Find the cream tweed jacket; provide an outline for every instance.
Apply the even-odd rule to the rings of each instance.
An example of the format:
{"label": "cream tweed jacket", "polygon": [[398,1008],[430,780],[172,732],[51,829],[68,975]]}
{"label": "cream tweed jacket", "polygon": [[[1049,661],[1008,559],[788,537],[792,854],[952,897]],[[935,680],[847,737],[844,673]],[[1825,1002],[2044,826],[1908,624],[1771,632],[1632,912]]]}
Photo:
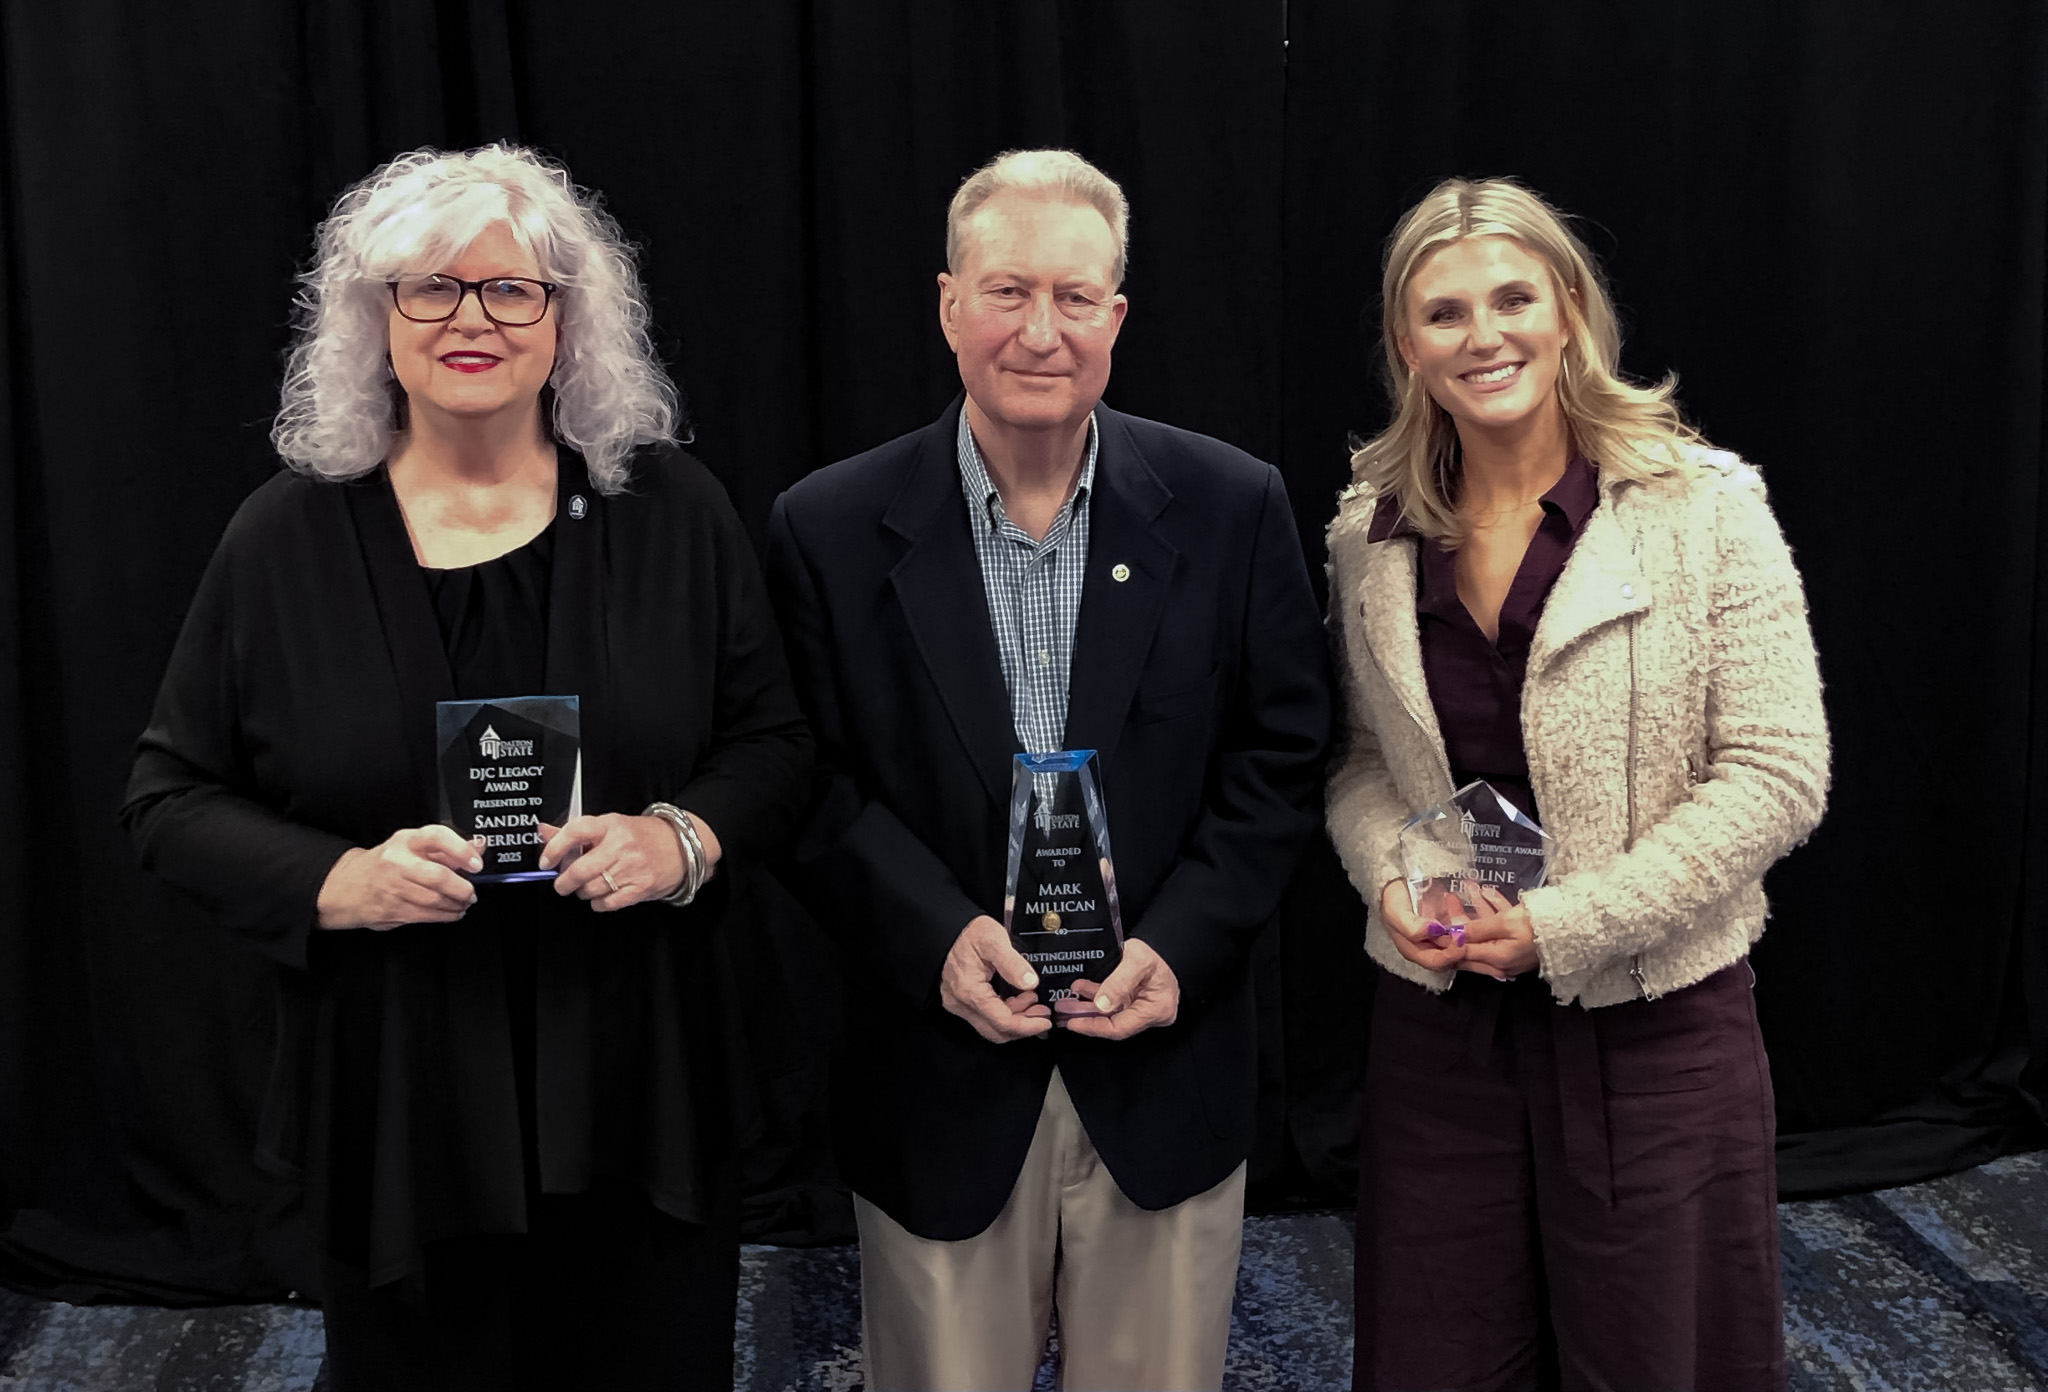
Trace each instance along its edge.
{"label": "cream tweed jacket", "polygon": [[[1819,679],[1800,580],[1755,470],[1728,454],[1697,449],[1694,468],[1636,482],[1602,474],[1599,499],[1539,619],[1527,666],[1520,716],[1533,789],[1546,829],[1559,841],[1548,884],[1525,895],[1546,982],[1558,1002],[1592,1008],[1678,990],[1740,959],[1764,929],[1763,873],[1819,823],[1827,793],[1829,745]],[[1328,828],[1349,876],[1368,906],[1367,953],[1386,970],[1440,992],[1456,973],[1430,973],[1399,956],[1379,918],[1380,889],[1402,875],[1396,840],[1404,820],[1454,791],[1424,672],[1415,610],[1418,537],[1367,542],[1375,498],[1353,487],[1328,530],[1331,632],[1347,717],[1327,789]]]}

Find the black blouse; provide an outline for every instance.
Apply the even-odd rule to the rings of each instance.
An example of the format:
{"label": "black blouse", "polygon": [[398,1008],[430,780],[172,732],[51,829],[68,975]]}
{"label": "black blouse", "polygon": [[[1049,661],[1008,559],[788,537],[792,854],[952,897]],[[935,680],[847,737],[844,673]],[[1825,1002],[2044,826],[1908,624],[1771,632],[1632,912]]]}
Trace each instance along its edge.
{"label": "black blouse", "polygon": [[421,567],[437,618],[457,700],[478,700],[540,693],[545,679],[548,627],[548,593],[553,566],[554,538],[552,524],[523,546],[473,566],[444,569]]}
{"label": "black blouse", "polygon": [[[528,544],[470,567],[421,569],[433,603],[451,673],[455,700],[481,700],[541,693],[544,684],[547,641],[547,601],[554,552],[552,523]],[[507,1021],[518,1107],[522,1162],[528,1211],[541,1188],[535,1096],[538,990],[538,939],[541,911],[553,889],[547,882],[478,885],[478,901],[470,913],[497,935],[505,986]]]}
{"label": "black blouse", "polygon": [[[1497,639],[1489,639],[1465,606],[1456,586],[1456,551],[1422,540],[1417,569],[1417,621],[1425,674],[1456,787],[1483,778],[1530,818],[1541,821],[1531,785],[1521,726],[1521,698],[1529,653],[1545,605],[1598,501],[1598,470],[1581,456],[1572,455],[1561,478],[1539,499],[1543,515],[1499,609]],[[1391,494],[1381,500],[1369,533],[1370,540],[1417,534]]]}
{"label": "black blouse", "polygon": [[[625,492],[599,495],[574,452],[559,451],[556,518],[538,549],[432,580],[422,574],[384,471],[342,485],[283,473],[257,490],[232,521],[196,594],[141,744],[124,814],[147,868],[192,893],[278,965],[279,1045],[260,1125],[261,1159],[304,1180],[327,1250],[385,1284],[413,1277],[426,1241],[524,1229],[531,1190],[575,1194],[606,1178],[632,1185],[671,1217],[703,1222],[711,1183],[737,1142],[742,1102],[730,1067],[739,1026],[723,914],[733,886],[794,830],[809,801],[810,746],[750,544],[721,487],[693,458],[662,447],[636,455]],[[649,903],[602,916],[544,883],[488,887],[461,922],[332,932],[315,929],[317,892],[340,854],[436,820],[435,702],[534,691],[580,696],[585,811],[634,813],[658,798],[692,809],[715,829],[725,850],[719,874],[688,909]],[[505,950],[512,924],[533,943],[531,988]]]}

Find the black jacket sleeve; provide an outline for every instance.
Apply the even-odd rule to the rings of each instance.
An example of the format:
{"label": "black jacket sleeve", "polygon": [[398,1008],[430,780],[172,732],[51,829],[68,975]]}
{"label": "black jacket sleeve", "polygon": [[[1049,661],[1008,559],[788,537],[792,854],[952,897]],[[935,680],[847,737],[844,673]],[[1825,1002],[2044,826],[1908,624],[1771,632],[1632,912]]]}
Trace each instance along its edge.
{"label": "black jacket sleeve", "polygon": [[783,624],[799,693],[818,744],[819,809],[797,843],[796,860],[808,883],[845,904],[865,906],[862,913],[834,912],[831,902],[814,902],[814,910],[830,930],[841,933],[849,919],[872,921],[876,940],[844,944],[864,959],[879,961],[888,980],[916,1006],[933,1003],[942,962],[966,924],[987,911],[973,901],[944,862],[884,804],[863,792],[853,772],[838,695],[839,683],[824,605],[789,518],[784,497],[771,513],[768,558],[770,584]]}
{"label": "black jacket sleeve", "polygon": [[267,955],[286,966],[305,969],[309,934],[314,930],[318,893],[333,865],[353,844],[346,838],[295,823],[258,801],[240,737],[237,650],[248,637],[236,631],[234,532],[232,527],[206,570],[174,650],[131,775],[121,819],[136,841],[143,867],[192,894]]}

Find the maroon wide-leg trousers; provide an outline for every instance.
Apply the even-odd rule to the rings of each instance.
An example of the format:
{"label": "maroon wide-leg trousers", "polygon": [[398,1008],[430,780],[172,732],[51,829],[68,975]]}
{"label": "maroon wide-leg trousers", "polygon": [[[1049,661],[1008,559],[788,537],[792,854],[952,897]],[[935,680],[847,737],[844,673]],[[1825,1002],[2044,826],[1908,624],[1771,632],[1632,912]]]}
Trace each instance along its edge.
{"label": "maroon wide-leg trousers", "polygon": [[1468,972],[1442,997],[1380,972],[1365,1079],[1357,1231],[1355,1388],[1372,1392],[1548,1388],[1657,1392],[1775,1392],[1785,1384],[1775,1193],[1773,1098],[1745,962],[1676,993],[1590,1011],[1557,1005],[1534,975],[1504,985]]}

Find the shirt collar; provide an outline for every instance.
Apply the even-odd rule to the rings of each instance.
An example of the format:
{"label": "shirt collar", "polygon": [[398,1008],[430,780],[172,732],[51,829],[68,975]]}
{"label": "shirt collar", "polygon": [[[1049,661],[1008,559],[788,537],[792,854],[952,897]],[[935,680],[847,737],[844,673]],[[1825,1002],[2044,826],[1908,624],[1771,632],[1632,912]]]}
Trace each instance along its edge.
{"label": "shirt collar", "polygon": [[[1561,478],[1538,500],[1546,513],[1562,516],[1575,536],[1599,501],[1597,469],[1575,450],[1569,458]],[[1367,536],[1368,542],[1377,542],[1405,536],[1419,535],[1419,530],[1401,509],[1398,496],[1390,491],[1377,500]]]}
{"label": "shirt collar", "polygon": [[[969,424],[964,407],[960,414],[957,436],[957,459],[963,487],[971,503],[979,502],[984,518],[1004,520],[999,491],[988,473]],[[1088,419],[1087,447],[1082,468],[1072,492],[1062,507],[1063,514],[1090,493],[1096,467],[1099,443],[1096,415],[1092,410]]]}

